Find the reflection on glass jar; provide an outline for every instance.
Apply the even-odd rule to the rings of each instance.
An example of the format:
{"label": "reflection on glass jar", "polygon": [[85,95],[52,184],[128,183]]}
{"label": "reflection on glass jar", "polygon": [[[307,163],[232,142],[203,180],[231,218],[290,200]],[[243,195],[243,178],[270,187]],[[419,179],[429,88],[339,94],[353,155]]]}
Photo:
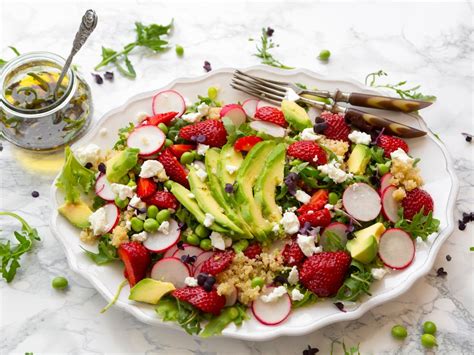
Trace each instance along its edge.
{"label": "reflection on glass jar", "polygon": [[84,80],[70,68],[60,87],[56,91],[56,84],[65,60],[61,57],[53,53],[43,52],[34,52],[22,55],[12,60],[4,67],[0,77],[0,87],[2,91],[0,99],[0,127],[5,138],[14,144],[23,148],[35,150],[47,150],[57,148],[78,138],[88,127],[92,114],[92,105],[90,88]]}

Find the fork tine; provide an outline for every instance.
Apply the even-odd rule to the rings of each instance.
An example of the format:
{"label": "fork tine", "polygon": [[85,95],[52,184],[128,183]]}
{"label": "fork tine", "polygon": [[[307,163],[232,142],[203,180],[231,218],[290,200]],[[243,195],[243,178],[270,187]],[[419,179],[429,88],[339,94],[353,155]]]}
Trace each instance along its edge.
{"label": "fork tine", "polygon": [[263,89],[267,89],[277,93],[286,93],[287,89],[287,87],[282,87],[264,82],[253,78],[248,79],[250,78],[239,76],[238,74],[233,76],[233,79],[237,79],[246,83],[252,84],[253,85],[258,86]]}
{"label": "fork tine", "polygon": [[[284,90],[286,91],[288,86],[289,86],[289,83],[280,82],[274,81],[267,79],[252,76],[248,74],[240,72],[241,71],[236,71],[234,74],[234,78],[237,77],[244,81],[249,81],[247,78],[248,78],[262,85],[273,88],[273,89],[281,91]],[[276,85],[277,82],[280,85]],[[243,75],[245,78],[242,78]]]}
{"label": "fork tine", "polygon": [[236,72],[237,73],[251,78],[254,79],[267,82],[270,83],[282,86],[287,86],[290,84],[287,82],[285,82],[268,79],[255,76],[251,75],[252,74],[245,73],[237,69],[236,71],[235,69],[234,76]]}
{"label": "fork tine", "polygon": [[235,83],[243,86],[247,86],[259,91],[262,91],[269,94],[275,94],[273,95],[284,97],[286,94],[286,90],[284,91],[278,91],[256,82],[243,81],[239,78],[234,77],[232,80]]}
{"label": "fork tine", "polygon": [[280,101],[284,99],[285,95],[282,93],[275,93],[268,91],[260,89],[251,85],[247,85],[243,83],[237,81],[233,79],[232,83],[234,84],[258,93],[266,97],[268,97],[272,99]]}
{"label": "fork tine", "polygon": [[235,83],[231,83],[230,86],[235,89],[246,93],[259,98],[266,101],[279,105],[281,104],[281,99],[279,98],[275,99],[271,98],[267,95],[249,88],[237,85]]}

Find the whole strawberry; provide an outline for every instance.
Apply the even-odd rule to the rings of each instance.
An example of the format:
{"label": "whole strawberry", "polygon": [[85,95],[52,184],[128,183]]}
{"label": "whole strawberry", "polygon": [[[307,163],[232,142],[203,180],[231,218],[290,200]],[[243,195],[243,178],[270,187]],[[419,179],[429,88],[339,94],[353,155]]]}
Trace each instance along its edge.
{"label": "whole strawberry", "polygon": [[257,110],[254,116],[255,119],[269,122],[273,123],[285,128],[289,125],[288,124],[285,119],[284,114],[278,109],[274,107],[270,106],[265,106],[258,109]]}
{"label": "whole strawberry", "polygon": [[312,165],[316,166],[319,165],[323,165],[327,163],[327,156],[325,151],[317,143],[310,141],[299,141],[294,143],[293,143],[288,147],[287,154],[292,157],[308,162]]}
{"label": "whole strawberry", "polygon": [[214,147],[221,147],[226,144],[227,140],[227,133],[223,124],[220,120],[209,119],[207,120],[190,125],[184,127],[180,129],[179,133],[179,137],[193,142],[200,143]]}
{"label": "whole strawberry", "polygon": [[169,192],[165,191],[155,191],[153,194],[143,199],[144,202],[148,205],[154,205],[160,209],[172,209],[176,210],[178,207],[178,202],[173,194]]}
{"label": "whole strawberry", "polygon": [[348,136],[350,132],[350,128],[346,123],[343,116],[339,114],[328,112],[324,112],[319,116],[324,119],[327,124],[327,126],[322,133],[328,138],[336,140],[340,140],[348,142],[349,141]]}
{"label": "whole strawberry", "polygon": [[206,313],[210,313],[215,315],[219,315],[222,309],[225,305],[226,301],[225,297],[221,295],[220,296],[214,288],[209,292],[205,291],[201,285],[196,287],[187,287],[180,289],[174,290],[172,293],[173,296],[181,301],[187,302],[193,306]]}
{"label": "whole strawberry", "polygon": [[221,272],[228,268],[232,262],[235,255],[234,251],[220,251],[215,253],[208,260],[204,261],[201,269],[201,273],[204,273],[212,275],[216,275]]}
{"label": "whole strawberry", "polygon": [[432,198],[429,193],[421,189],[417,188],[406,193],[406,197],[402,200],[402,204],[404,216],[404,218],[411,220],[423,207],[423,214],[426,215],[433,211],[434,203]]}
{"label": "whole strawberry", "polygon": [[349,254],[343,251],[338,251],[336,252],[324,252],[312,255],[304,262],[299,271],[300,282],[308,289],[320,297],[327,297],[335,295],[343,283],[351,262],[351,258]]}
{"label": "whole strawberry", "polygon": [[390,154],[400,148],[401,149],[408,153],[409,149],[408,145],[406,143],[403,139],[397,137],[385,135],[382,134],[378,139],[377,141],[377,145],[383,149],[385,157],[390,158]]}
{"label": "whole strawberry", "polygon": [[184,168],[173,154],[169,148],[166,148],[158,157],[157,159],[163,166],[167,175],[171,180],[175,181],[188,188],[189,188],[189,183],[187,179],[187,174]]}
{"label": "whole strawberry", "polygon": [[300,224],[300,225],[304,225],[308,221],[312,227],[324,227],[330,224],[331,222],[331,215],[329,210],[325,208],[324,209],[318,210],[310,210],[306,211],[298,217]]}
{"label": "whole strawberry", "polygon": [[118,251],[118,255],[123,262],[125,266],[124,275],[125,273],[129,282],[130,286],[134,286],[138,282],[144,278],[145,278],[148,268],[150,264],[151,260],[149,252],[141,243],[137,242],[128,242],[120,244]]}
{"label": "whole strawberry", "polygon": [[299,266],[304,260],[306,258],[304,254],[297,243],[295,241],[291,241],[291,242],[286,244],[282,252],[283,259],[284,265],[291,266]]}
{"label": "whole strawberry", "polygon": [[261,254],[262,250],[262,248],[260,244],[258,243],[253,243],[247,247],[243,253],[247,258],[254,259]]}

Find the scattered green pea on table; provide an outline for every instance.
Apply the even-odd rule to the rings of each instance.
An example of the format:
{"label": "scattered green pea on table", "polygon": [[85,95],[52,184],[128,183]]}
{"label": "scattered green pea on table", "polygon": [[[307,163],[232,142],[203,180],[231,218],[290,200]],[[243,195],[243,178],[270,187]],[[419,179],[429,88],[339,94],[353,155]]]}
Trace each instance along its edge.
{"label": "scattered green pea on table", "polygon": [[391,333],[394,338],[400,339],[404,339],[406,338],[408,334],[406,328],[400,325],[396,325],[392,327],[391,332]]}
{"label": "scattered green pea on table", "polygon": [[68,281],[65,277],[59,276],[52,279],[52,287],[56,289],[65,289],[68,285]]}
{"label": "scattered green pea on table", "polygon": [[430,321],[425,321],[423,325],[423,330],[425,334],[430,334],[434,335],[436,333],[437,329],[436,325],[434,322]]}
{"label": "scattered green pea on table", "polygon": [[435,337],[431,334],[423,334],[421,337],[421,344],[426,348],[431,348],[438,345],[437,342],[436,337]]}
{"label": "scattered green pea on table", "polygon": [[321,50],[319,54],[318,58],[323,61],[327,61],[329,58],[331,54],[329,50],[325,49],[323,50]]}

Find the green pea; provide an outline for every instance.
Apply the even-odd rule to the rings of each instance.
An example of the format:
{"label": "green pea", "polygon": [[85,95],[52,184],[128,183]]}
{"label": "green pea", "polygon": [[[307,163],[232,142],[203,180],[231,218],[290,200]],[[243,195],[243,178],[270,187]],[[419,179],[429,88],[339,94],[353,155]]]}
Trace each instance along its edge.
{"label": "green pea", "polygon": [[379,175],[383,176],[384,175],[388,173],[389,171],[389,167],[387,165],[383,164],[377,164],[377,168]]}
{"label": "green pea", "polygon": [[187,243],[192,245],[196,246],[200,244],[200,240],[198,236],[195,234],[189,234],[186,239]]}
{"label": "green pea", "polygon": [[150,218],[156,219],[157,213],[158,215],[159,209],[154,205],[150,205],[147,210],[147,216]]}
{"label": "green pea", "polygon": [[206,251],[211,250],[212,248],[212,244],[211,240],[207,238],[208,239],[202,239],[199,244],[200,248]]}
{"label": "green pea", "polygon": [[423,329],[424,333],[429,334],[435,334],[437,330],[437,327],[435,323],[431,321],[425,321],[423,325]]}
{"label": "green pea", "polygon": [[208,96],[211,100],[215,100],[217,98],[218,94],[218,89],[216,87],[212,86],[208,88]]}
{"label": "green pea", "polygon": [[150,233],[155,232],[158,230],[160,224],[155,219],[151,218],[147,218],[144,223],[143,226],[145,231]]}
{"label": "green pea", "polygon": [[421,343],[424,347],[429,348],[431,348],[438,345],[437,342],[436,337],[431,334],[423,334],[421,337]]}
{"label": "green pea", "polygon": [[164,210],[159,211],[156,216],[156,221],[160,224],[169,219],[171,215],[170,211],[168,209],[164,209]]}
{"label": "green pea", "polygon": [[329,50],[325,49],[323,50],[321,50],[319,54],[319,59],[325,61],[327,61],[329,58],[331,54]]}
{"label": "green pea", "polygon": [[166,139],[165,142],[165,147],[168,147],[174,144],[172,140],[170,139]]}
{"label": "green pea", "polygon": [[400,325],[396,325],[392,327],[391,332],[392,336],[398,339],[403,339],[407,337],[407,332],[406,328]]}
{"label": "green pea", "polygon": [[68,285],[68,281],[65,277],[59,276],[57,277],[55,277],[52,281],[52,287],[56,289],[65,289]]}
{"label": "green pea", "polygon": [[232,307],[228,308],[228,314],[229,318],[233,320],[237,318],[239,316],[239,312],[237,308],[235,307]]}
{"label": "green pea", "polygon": [[206,238],[210,235],[210,230],[208,230],[205,226],[201,225],[198,225],[195,230],[196,235],[201,239]]}
{"label": "green pea", "polygon": [[166,136],[168,132],[168,127],[163,123],[159,123],[158,126],[159,130],[160,129]]}
{"label": "green pea", "polygon": [[172,190],[171,189],[173,183],[172,180],[168,180],[164,182],[164,188],[165,186],[168,190]]}
{"label": "green pea", "polygon": [[144,226],[144,222],[140,219],[136,217],[134,217],[129,221],[131,222],[131,226],[132,230],[136,232],[140,232],[143,231]]}
{"label": "green pea", "polygon": [[195,160],[195,156],[194,155],[192,152],[186,152],[181,155],[180,162],[184,165],[190,164],[191,163]]}
{"label": "green pea", "polygon": [[237,252],[242,252],[247,248],[249,244],[248,240],[244,239],[242,239],[232,245],[233,249]]}
{"label": "green pea", "polygon": [[329,204],[334,205],[336,205],[339,200],[339,195],[337,193],[331,192],[328,196],[328,200]]}
{"label": "green pea", "polygon": [[117,206],[121,209],[125,209],[123,208],[127,207],[128,203],[129,203],[129,199],[127,198],[124,200],[122,200],[117,197],[116,197],[114,201]]}
{"label": "green pea", "polygon": [[136,182],[132,179],[131,178],[127,184],[127,185],[131,187],[135,187],[136,186]]}
{"label": "green pea", "polygon": [[263,287],[264,283],[264,281],[262,277],[257,277],[259,276],[255,277],[251,280],[251,286],[252,288],[261,287],[259,288]]}
{"label": "green pea", "polygon": [[175,47],[175,51],[178,56],[181,57],[184,55],[184,48],[180,45],[177,44]]}

